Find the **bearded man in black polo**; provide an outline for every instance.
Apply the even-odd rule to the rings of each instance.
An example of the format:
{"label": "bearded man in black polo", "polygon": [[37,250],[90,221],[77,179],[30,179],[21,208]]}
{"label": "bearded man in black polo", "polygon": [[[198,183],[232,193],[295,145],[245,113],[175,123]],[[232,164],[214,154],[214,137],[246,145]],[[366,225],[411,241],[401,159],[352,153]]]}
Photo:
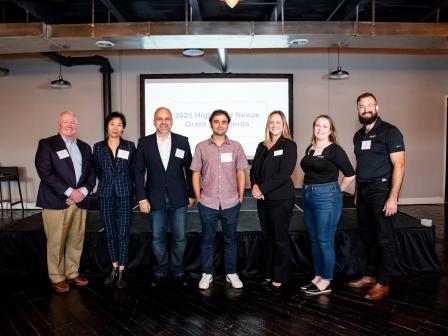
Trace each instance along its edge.
{"label": "bearded man in black polo", "polygon": [[363,126],[354,136],[354,149],[357,161],[356,176],[357,185],[356,200],[359,228],[362,240],[365,246],[366,260],[365,275],[358,279],[348,283],[350,287],[371,287],[364,297],[370,300],[378,300],[389,294],[389,286],[395,260],[395,252],[393,226],[396,217],[398,197],[404,177],[405,163],[405,148],[402,134],[398,128],[382,120],[378,115],[378,105],[375,96],[371,93],[364,93],[357,98],[358,117]]}

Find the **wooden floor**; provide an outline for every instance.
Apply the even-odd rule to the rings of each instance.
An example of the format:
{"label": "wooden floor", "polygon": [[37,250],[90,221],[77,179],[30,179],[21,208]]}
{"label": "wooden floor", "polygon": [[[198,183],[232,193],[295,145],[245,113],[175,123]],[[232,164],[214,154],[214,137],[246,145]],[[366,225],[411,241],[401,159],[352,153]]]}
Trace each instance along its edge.
{"label": "wooden floor", "polygon": [[[282,293],[267,293],[259,283],[246,280],[244,289],[236,290],[228,287],[222,279],[216,279],[209,291],[199,291],[194,281],[190,287],[180,288],[168,283],[162,288],[150,288],[148,278],[139,276],[129,277],[128,287],[123,290],[104,288],[102,277],[93,277],[89,286],[82,288],[73,288],[70,293],[58,294],[52,291],[46,278],[0,278],[0,335],[203,335],[408,335],[448,335],[448,275],[426,275],[394,277],[391,287],[391,295],[380,302],[370,302],[362,298],[364,290],[354,290],[345,285],[347,279],[335,278],[333,294],[327,296],[307,297],[300,293],[299,288],[307,279],[293,279]],[[437,252],[444,269],[448,269],[448,249],[446,209],[443,205],[403,206],[399,209],[418,218],[431,218],[436,228]],[[6,225],[9,219],[6,213],[0,223]]]}

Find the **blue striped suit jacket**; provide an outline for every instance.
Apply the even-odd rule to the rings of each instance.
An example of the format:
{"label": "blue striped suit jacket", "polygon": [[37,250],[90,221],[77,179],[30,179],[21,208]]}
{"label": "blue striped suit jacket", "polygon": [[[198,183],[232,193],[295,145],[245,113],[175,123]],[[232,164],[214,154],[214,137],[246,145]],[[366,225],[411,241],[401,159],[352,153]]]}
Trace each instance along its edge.
{"label": "blue striped suit jacket", "polygon": [[95,172],[99,181],[97,192],[97,197],[114,197],[112,196],[124,197],[131,196],[133,191],[133,173],[136,148],[133,142],[121,139],[118,149],[129,152],[128,159],[121,158],[117,157],[117,161],[115,166],[113,165],[106,140],[96,143],[93,150],[93,159]]}

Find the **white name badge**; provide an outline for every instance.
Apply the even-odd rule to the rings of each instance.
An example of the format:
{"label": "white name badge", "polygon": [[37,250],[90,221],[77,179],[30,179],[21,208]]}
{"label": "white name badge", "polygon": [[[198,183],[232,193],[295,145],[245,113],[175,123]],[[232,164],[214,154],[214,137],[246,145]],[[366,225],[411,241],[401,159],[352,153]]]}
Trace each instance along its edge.
{"label": "white name badge", "polygon": [[118,158],[122,158],[123,159],[128,160],[129,156],[129,151],[125,150],[119,149],[117,155]]}
{"label": "white name badge", "polygon": [[185,152],[185,151],[178,148],[176,148],[175,155],[175,157],[182,159],[184,158]]}
{"label": "white name badge", "polygon": [[363,142],[362,140],[361,149],[362,150],[370,150],[371,148],[371,140],[364,140]]}
{"label": "white name badge", "polygon": [[65,149],[63,150],[61,150],[56,152],[59,158],[60,159],[64,159],[70,156],[67,150]]}
{"label": "white name badge", "polygon": [[223,163],[228,162],[232,162],[232,153],[221,153],[221,162]]}
{"label": "white name badge", "polygon": [[323,151],[322,147],[321,149],[315,149],[315,152],[314,150],[313,156],[321,156]]}
{"label": "white name badge", "polygon": [[283,155],[283,149],[278,150],[274,151],[274,156],[279,156]]}

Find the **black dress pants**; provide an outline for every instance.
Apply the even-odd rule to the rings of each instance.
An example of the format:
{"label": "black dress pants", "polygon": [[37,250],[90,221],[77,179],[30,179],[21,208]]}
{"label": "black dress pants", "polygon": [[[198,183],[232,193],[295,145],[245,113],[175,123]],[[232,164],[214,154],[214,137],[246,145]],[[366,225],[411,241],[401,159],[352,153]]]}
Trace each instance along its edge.
{"label": "black dress pants", "polygon": [[294,199],[289,199],[285,200],[257,200],[257,208],[266,247],[266,277],[271,278],[273,282],[286,283],[289,277],[291,260],[289,228],[294,203]]}
{"label": "black dress pants", "polygon": [[382,211],[390,192],[390,182],[369,183],[358,183],[357,188],[357,206],[358,222],[360,234],[365,247],[366,261],[365,275],[377,278],[378,283],[385,285],[389,285],[395,262],[395,249],[393,227],[395,221],[396,215],[386,217]]}

